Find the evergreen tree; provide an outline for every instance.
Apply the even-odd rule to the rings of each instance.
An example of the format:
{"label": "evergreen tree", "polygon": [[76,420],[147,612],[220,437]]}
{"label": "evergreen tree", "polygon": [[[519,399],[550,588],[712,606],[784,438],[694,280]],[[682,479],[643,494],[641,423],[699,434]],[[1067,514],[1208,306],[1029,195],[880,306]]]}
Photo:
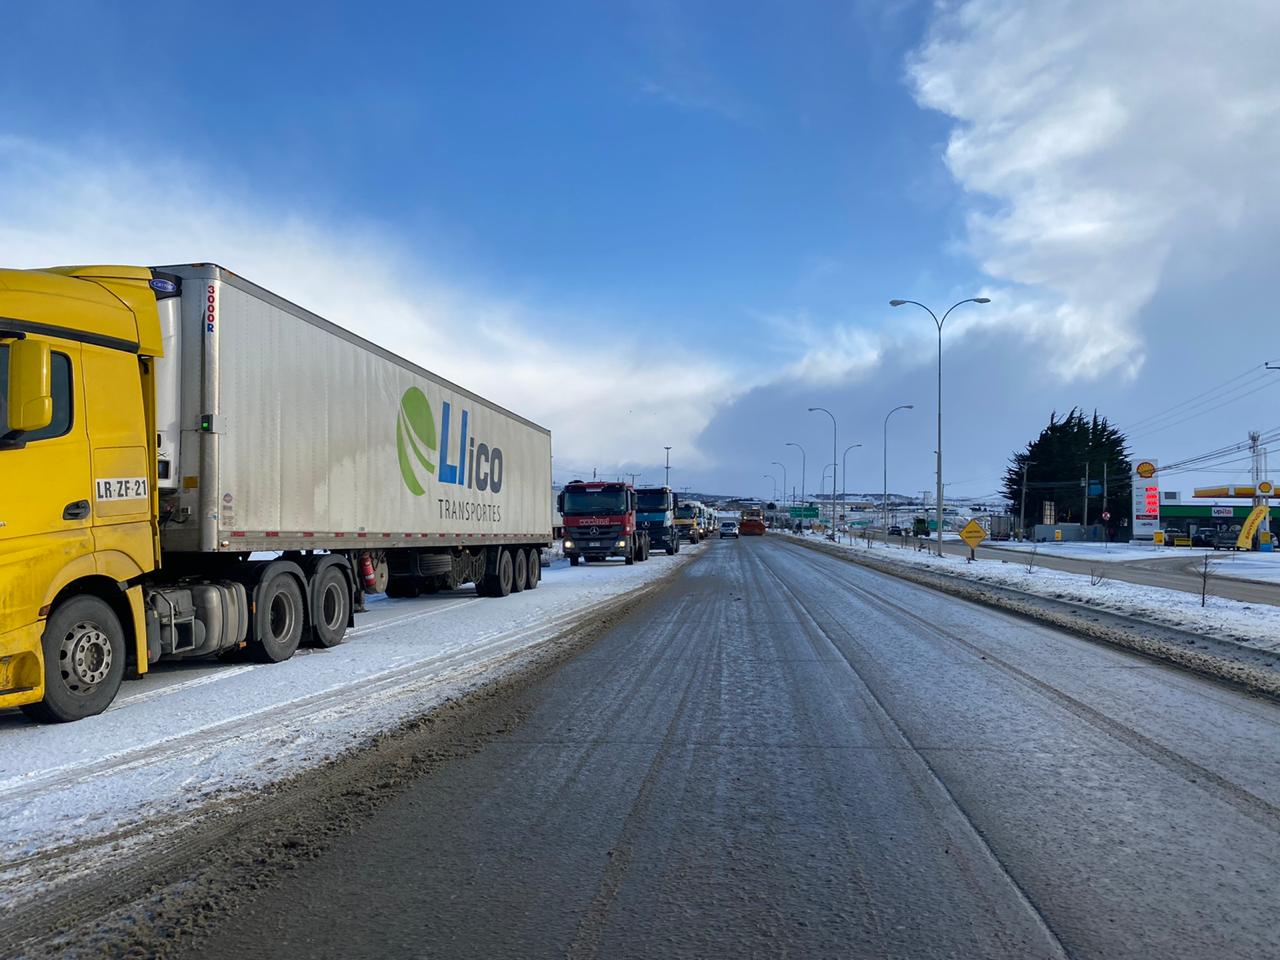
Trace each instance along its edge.
{"label": "evergreen tree", "polygon": [[[1026,526],[1029,531],[1042,520],[1045,501],[1054,502],[1057,522],[1082,522],[1086,492],[1083,483],[1087,472],[1091,487],[1099,491],[1088,499],[1089,524],[1102,523],[1101,514],[1105,510],[1110,512],[1109,538],[1114,539],[1131,525],[1131,464],[1125,453],[1127,438],[1095,411],[1091,418],[1074,408],[1061,420],[1053,412],[1047,427],[1022,451],[1012,456],[1004,478],[1004,490],[1016,513],[1022,501],[1024,465],[1026,469]],[[1105,478],[1105,502],[1101,489]]]}

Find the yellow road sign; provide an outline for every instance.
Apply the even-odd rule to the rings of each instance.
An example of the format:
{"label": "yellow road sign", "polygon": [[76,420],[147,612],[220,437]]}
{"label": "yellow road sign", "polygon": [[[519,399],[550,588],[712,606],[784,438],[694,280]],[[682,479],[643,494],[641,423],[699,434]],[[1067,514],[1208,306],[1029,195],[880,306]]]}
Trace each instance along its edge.
{"label": "yellow road sign", "polygon": [[973,550],[987,538],[987,534],[983,527],[976,520],[972,519],[960,531],[961,538],[969,545]]}

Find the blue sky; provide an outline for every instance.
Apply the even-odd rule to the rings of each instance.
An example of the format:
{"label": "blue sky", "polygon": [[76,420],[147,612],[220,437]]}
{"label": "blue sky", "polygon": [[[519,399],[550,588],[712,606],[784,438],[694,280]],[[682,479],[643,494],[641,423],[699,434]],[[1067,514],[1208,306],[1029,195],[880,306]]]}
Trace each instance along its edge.
{"label": "blue sky", "polygon": [[[1190,102],[1180,79],[1153,66],[1130,84],[1133,50],[1104,38],[1147,29],[1161,57],[1205,29],[1195,4],[1161,4],[1120,23],[1107,3],[1047,3],[1043,18],[997,0],[961,3],[807,3],[190,4],[49,3],[9,12],[11,44],[0,66],[6,109],[0,130],[0,210],[11,222],[0,241],[8,262],[215,259],[551,426],[564,470],[653,470],[666,438],[691,485],[755,490],[786,439],[827,443],[804,407],[824,402],[841,409],[844,440],[878,448],[882,411],[912,401],[897,487],[921,490],[933,465],[930,321],[886,307],[892,295],[941,304],[983,291],[996,301],[983,317],[956,318],[954,479],[975,494],[993,491],[1003,461],[1058,409],[1099,406],[1121,424],[1178,402],[1152,366],[1163,362],[1153,331],[1193,330],[1225,292],[1260,290],[1266,269],[1247,252],[1276,229],[1275,192],[1260,160],[1271,155],[1274,78],[1265,49],[1237,44],[1235,59],[1196,52],[1221,87],[1213,104]],[[1170,135],[1167,120],[1200,108],[1216,126],[1235,103],[1242,127],[1223,147]],[[1203,361],[1204,386],[1219,384],[1251,361],[1238,355]],[[1150,455],[1177,458],[1217,444],[1194,433]],[[850,473],[850,490],[878,486],[879,452]],[[1204,233],[1240,259],[1206,268]],[[1188,200],[1217,170],[1237,190]],[[37,185],[60,197],[58,210],[31,200]],[[1267,5],[1240,4],[1244,33]],[[1152,169],[1142,157],[1157,145],[1163,159]]]}

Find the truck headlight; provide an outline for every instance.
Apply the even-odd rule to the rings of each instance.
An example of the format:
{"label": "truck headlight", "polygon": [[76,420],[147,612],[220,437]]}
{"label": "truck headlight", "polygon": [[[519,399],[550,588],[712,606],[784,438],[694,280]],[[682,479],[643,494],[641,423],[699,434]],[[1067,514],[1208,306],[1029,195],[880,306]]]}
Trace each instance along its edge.
{"label": "truck headlight", "polygon": [[625,548],[628,542],[624,539],[617,541],[616,546],[619,548]]}
{"label": "truck headlight", "polygon": [[565,539],[563,542],[564,549],[573,549],[574,545],[573,541],[569,539]]}

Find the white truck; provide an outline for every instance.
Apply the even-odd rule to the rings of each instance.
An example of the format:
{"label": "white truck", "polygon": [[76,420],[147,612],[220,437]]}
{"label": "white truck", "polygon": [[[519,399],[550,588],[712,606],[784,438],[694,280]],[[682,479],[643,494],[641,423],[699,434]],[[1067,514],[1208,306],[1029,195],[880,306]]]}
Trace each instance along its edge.
{"label": "white truck", "polygon": [[0,272],[0,355],[6,366],[10,419],[0,445],[0,487],[26,490],[23,511],[6,513],[0,543],[0,706],[22,706],[41,720],[71,720],[105,710],[124,677],[141,675],[157,659],[207,656],[245,645],[262,661],[287,660],[303,641],[328,647],[341,641],[365,592],[412,594],[475,583],[480,595],[499,596],[538,586],[540,551],[553,536],[550,432],[212,263],[157,267],[82,267]]}

